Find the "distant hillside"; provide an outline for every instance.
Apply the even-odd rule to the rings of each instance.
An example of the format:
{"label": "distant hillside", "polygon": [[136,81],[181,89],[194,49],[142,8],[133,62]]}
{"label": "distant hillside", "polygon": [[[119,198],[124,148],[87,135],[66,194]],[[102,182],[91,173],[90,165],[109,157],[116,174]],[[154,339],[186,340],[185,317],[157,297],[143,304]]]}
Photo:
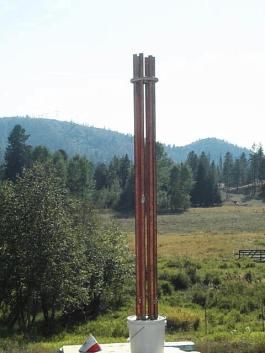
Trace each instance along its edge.
{"label": "distant hillside", "polygon": [[216,161],[216,162],[228,152],[230,152],[235,158],[240,156],[244,152],[248,157],[250,150],[243,148],[220,139],[214,138],[205,138],[207,139],[202,139],[182,147],[172,146],[166,146],[166,150],[169,156],[174,160],[181,161],[185,161],[188,154],[193,150],[198,156],[203,152],[210,156],[210,159]]}
{"label": "distant hillside", "polygon": [[[70,157],[76,154],[84,155],[93,162],[108,162],[114,155],[121,156],[127,153],[130,158],[133,158],[133,136],[107,130],[78,124],[71,122],[65,122],[52,119],[21,117],[13,117],[11,118],[0,118],[0,159],[3,157],[7,142],[8,137],[11,131],[16,124],[22,125],[30,136],[28,141],[32,146],[43,145],[54,151],[60,149],[64,149]],[[199,155],[203,150],[212,159],[218,161],[220,157],[229,151],[234,157],[238,157],[242,152],[249,153],[249,150],[245,149],[224,141],[213,138],[207,138],[182,147],[170,146],[165,146],[165,150],[172,159],[178,162],[185,160],[189,152],[193,151]]]}
{"label": "distant hillside", "polygon": [[13,118],[0,118],[0,150],[4,151],[10,132],[16,124],[20,124],[31,137],[27,140],[32,146],[43,145],[54,151],[63,148],[70,157],[76,154],[85,155],[90,160],[94,162],[100,161],[107,162],[115,155],[121,156],[127,153],[132,159],[133,153],[133,140],[132,136],[119,133],[104,129],[86,126],[70,122],[65,122],[52,119],[15,117]]}

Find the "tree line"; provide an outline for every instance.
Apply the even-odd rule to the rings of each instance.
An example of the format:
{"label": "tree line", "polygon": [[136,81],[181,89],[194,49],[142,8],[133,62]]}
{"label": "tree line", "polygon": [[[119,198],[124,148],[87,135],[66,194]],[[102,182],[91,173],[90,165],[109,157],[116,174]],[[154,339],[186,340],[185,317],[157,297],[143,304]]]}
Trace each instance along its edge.
{"label": "tree line", "polygon": [[[15,181],[16,177],[21,175],[23,170],[31,167],[36,163],[44,164],[49,163],[53,165],[56,175],[72,195],[80,199],[86,199],[98,209],[106,208],[124,212],[133,212],[134,206],[134,166],[127,154],[121,157],[114,156],[109,163],[100,163],[94,164],[85,157],[79,155],[69,158],[63,149],[52,153],[44,146],[38,146],[34,148],[27,144],[28,135],[20,125],[16,125],[9,136],[9,143],[5,152],[5,163],[1,166],[0,175],[2,180],[6,179]],[[262,146],[254,146],[249,156],[243,153],[237,159],[229,152],[215,164],[203,151],[199,156],[193,151],[189,153],[185,162],[177,163],[167,156],[163,144],[157,143],[156,147],[157,167],[157,199],[159,212],[175,212],[185,210],[192,206],[198,206],[207,207],[222,204],[220,189],[239,188],[244,185],[252,184],[251,193],[256,194],[258,190],[257,186],[262,184],[265,177],[265,159]]]}
{"label": "tree line", "polygon": [[263,197],[264,193],[263,186],[265,179],[265,158],[263,148],[261,145],[254,144],[251,151],[249,156],[247,156],[243,153],[239,158],[233,158],[230,152],[225,154],[224,161],[220,161],[220,164],[222,172],[222,181],[227,189],[232,188],[238,189],[243,186],[249,185],[247,192],[252,196],[258,196],[259,193]]}
{"label": "tree line", "polygon": [[[34,148],[27,144],[29,136],[20,125],[16,125],[9,135],[8,142],[1,171],[1,179],[15,182],[17,178],[21,176],[25,170],[29,169],[37,163],[43,166],[52,165],[54,171],[62,186],[66,188],[72,196],[78,199],[86,199],[97,208],[108,208],[125,212],[132,212],[134,208],[134,165],[127,155],[120,157],[115,157],[108,163],[99,163],[95,165],[85,157],[77,155],[69,158],[63,149],[52,153],[44,146],[38,146]],[[210,167],[210,159],[203,154],[199,157],[195,156],[199,162],[197,167],[193,166],[192,156],[184,163],[178,164],[168,157],[162,144],[157,143],[156,149],[157,161],[157,180],[158,208],[160,212],[174,212],[180,210],[185,210],[192,204],[209,206],[219,202],[218,196],[208,196],[208,201],[204,200],[204,193],[217,192],[214,185],[209,190],[206,186],[200,197],[197,189],[203,187],[203,183],[217,185],[216,175]],[[204,173],[200,174],[203,167]]]}

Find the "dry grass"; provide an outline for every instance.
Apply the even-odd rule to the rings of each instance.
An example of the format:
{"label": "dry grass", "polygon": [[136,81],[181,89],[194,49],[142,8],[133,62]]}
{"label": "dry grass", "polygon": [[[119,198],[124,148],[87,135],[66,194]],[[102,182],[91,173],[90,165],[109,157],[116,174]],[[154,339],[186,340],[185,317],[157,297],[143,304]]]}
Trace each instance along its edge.
{"label": "dry grass", "polygon": [[248,233],[231,235],[215,234],[208,233],[204,234],[198,233],[199,234],[186,235],[182,236],[178,235],[169,235],[165,237],[159,237],[158,252],[159,256],[183,256],[199,258],[214,257],[230,257],[241,248],[257,248],[256,243],[264,238],[264,234],[258,234]]}
{"label": "dry grass", "polygon": [[[265,248],[265,206],[261,204],[244,206],[226,205],[225,206],[213,208],[194,208],[182,214],[174,215],[162,215],[158,216],[158,252],[160,256],[188,256],[197,258],[214,257],[224,257],[231,256],[241,248]],[[123,230],[127,232],[129,236],[130,246],[134,247],[134,218],[118,219],[118,221]]]}
{"label": "dry grass", "polygon": [[[195,233],[190,235],[183,235],[167,234],[167,236],[158,236],[158,255],[162,257],[183,256],[204,259],[202,258],[215,257],[230,257],[237,253],[239,249],[254,249],[259,248],[258,244],[264,243],[264,234],[248,233],[227,235],[221,234],[215,234],[207,233],[203,234],[199,233]],[[130,233],[129,237],[130,247],[134,249],[134,235]]]}

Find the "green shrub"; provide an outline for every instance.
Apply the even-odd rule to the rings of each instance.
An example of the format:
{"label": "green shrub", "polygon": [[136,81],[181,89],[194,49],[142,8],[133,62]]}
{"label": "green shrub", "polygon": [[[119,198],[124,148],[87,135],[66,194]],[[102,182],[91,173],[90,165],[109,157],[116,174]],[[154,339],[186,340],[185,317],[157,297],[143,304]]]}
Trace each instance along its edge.
{"label": "green shrub", "polygon": [[159,280],[164,281],[162,280],[167,281],[171,281],[172,275],[173,275],[173,271],[171,270],[163,269],[163,271],[160,271],[159,274]]}
{"label": "green shrub", "polygon": [[240,306],[240,313],[243,314],[250,313],[257,309],[259,306],[260,305],[253,300],[254,299],[248,298],[247,299],[247,300],[243,302]]}
{"label": "green shrub", "polygon": [[224,297],[219,298],[218,305],[217,305],[219,309],[231,310],[233,308],[233,304],[230,297],[222,296]]}
{"label": "green shrub", "polygon": [[161,295],[172,295],[173,291],[174,293],[174,288],[170,282],[166,281],[160,281],[159,285],[159,289],[158,290]]}
{"label": "green shrub", "polygon": [[209,286],[209,285],[218,286],[221,284],[221,280],[218,275],[219,274],[213,273],[206,273],[204,278],[203,280],[203,284]]}
{"label": "green shrub", "polygon": [[177,272],[176,274],[171,276],[171,282],[176,290],[184,290],[188,289],[191,283],[190,280],[189,276],[184,272]]}
{"label": "green shrub", "polygon": [[220,269],[228,269],[229,267],[227,263],[225,261],[223,264],[222,262],[219,266]]}
{"label": "green shrub", "polygon": [[203,307],[205,307],[206,301],[206,296],[207,298],[205,291],[199,290],[197,291],[195,291],[192,296],[192,302],[199,305]]}
{"label": "green shrub", "polygon": [[186,272],[189,277],[192,284],[200,283],[201,281],[199,275],[197,273],[197,268],[195,266],[191,266],[186,269]]}
{"label": "green shrub", "polygon": [[202,266],[198,263],[196,263],[188,259],[184,259],[184,260],[183,264],[184,268],[188,269],[189,268],[193,268],[200,269],[201,267]]}
{"label": "green shrub", "polygon": [[253,282],[254,278],[253,273],[250,271],[246,272],[243,276],[243,279],[250,283]]}
{"label": "green shrub", "polygon": [[240,322],[241,317],[239,312],[237,310],[233,309],[226,315],[226,325],[229,330],[234,329],[235,329],[236,323]]}

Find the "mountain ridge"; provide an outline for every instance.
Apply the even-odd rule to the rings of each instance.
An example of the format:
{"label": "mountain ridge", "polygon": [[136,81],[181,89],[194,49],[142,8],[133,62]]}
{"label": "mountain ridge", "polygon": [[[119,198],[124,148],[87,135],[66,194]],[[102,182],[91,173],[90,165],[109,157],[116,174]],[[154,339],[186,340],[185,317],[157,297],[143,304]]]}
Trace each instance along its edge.
{"label": "mountain ridge", "polygon": [[223,158],[226,153],[229,152],[235,157],[239,157],[244,152],[247,156],[250,152],[249,149],[236,145],[222,139],[219,139],[215,137],[207,137],[209,138],[200,139],[193,142],[184,146],[171,146],[168,150],[166,145],[166,150],[170,158],[174,160],[177,158],[181,161],[184,161],[189,153],[193,151],[199,156],[203,151],[209,156],[211,160],[218,161]]}
{"label": "mountain ridge", "polygon": [[[76,154],[84,155],[93,162],[107,162],[111,160],[114,155],[121,156],[127,153],[131,160],[133,157],[133,137],[132,135],[86,125],[82,125],[72,122],[61,121],[54,119],[27,117],[0,117],[0,158],[3,158],[4,153],[10,132],[16,124],[20,124],[30,136],[28,142],[34,147],[38,145],[43,145],[53,151],[63,148],[70,157]],[[184,146],[167,145],[163,144],[168,155],[172,159],[177,162],[181,162],[185,160],[189,152],[193,151],[198,155],[204,152],[213,160],[217,161],[224,156],[226,152],[230,152],[234,157],[239,157],[243,152],[248,155],[250,151],[246,148],[240,147],[226,141],[212,137],[198,140]]]}

